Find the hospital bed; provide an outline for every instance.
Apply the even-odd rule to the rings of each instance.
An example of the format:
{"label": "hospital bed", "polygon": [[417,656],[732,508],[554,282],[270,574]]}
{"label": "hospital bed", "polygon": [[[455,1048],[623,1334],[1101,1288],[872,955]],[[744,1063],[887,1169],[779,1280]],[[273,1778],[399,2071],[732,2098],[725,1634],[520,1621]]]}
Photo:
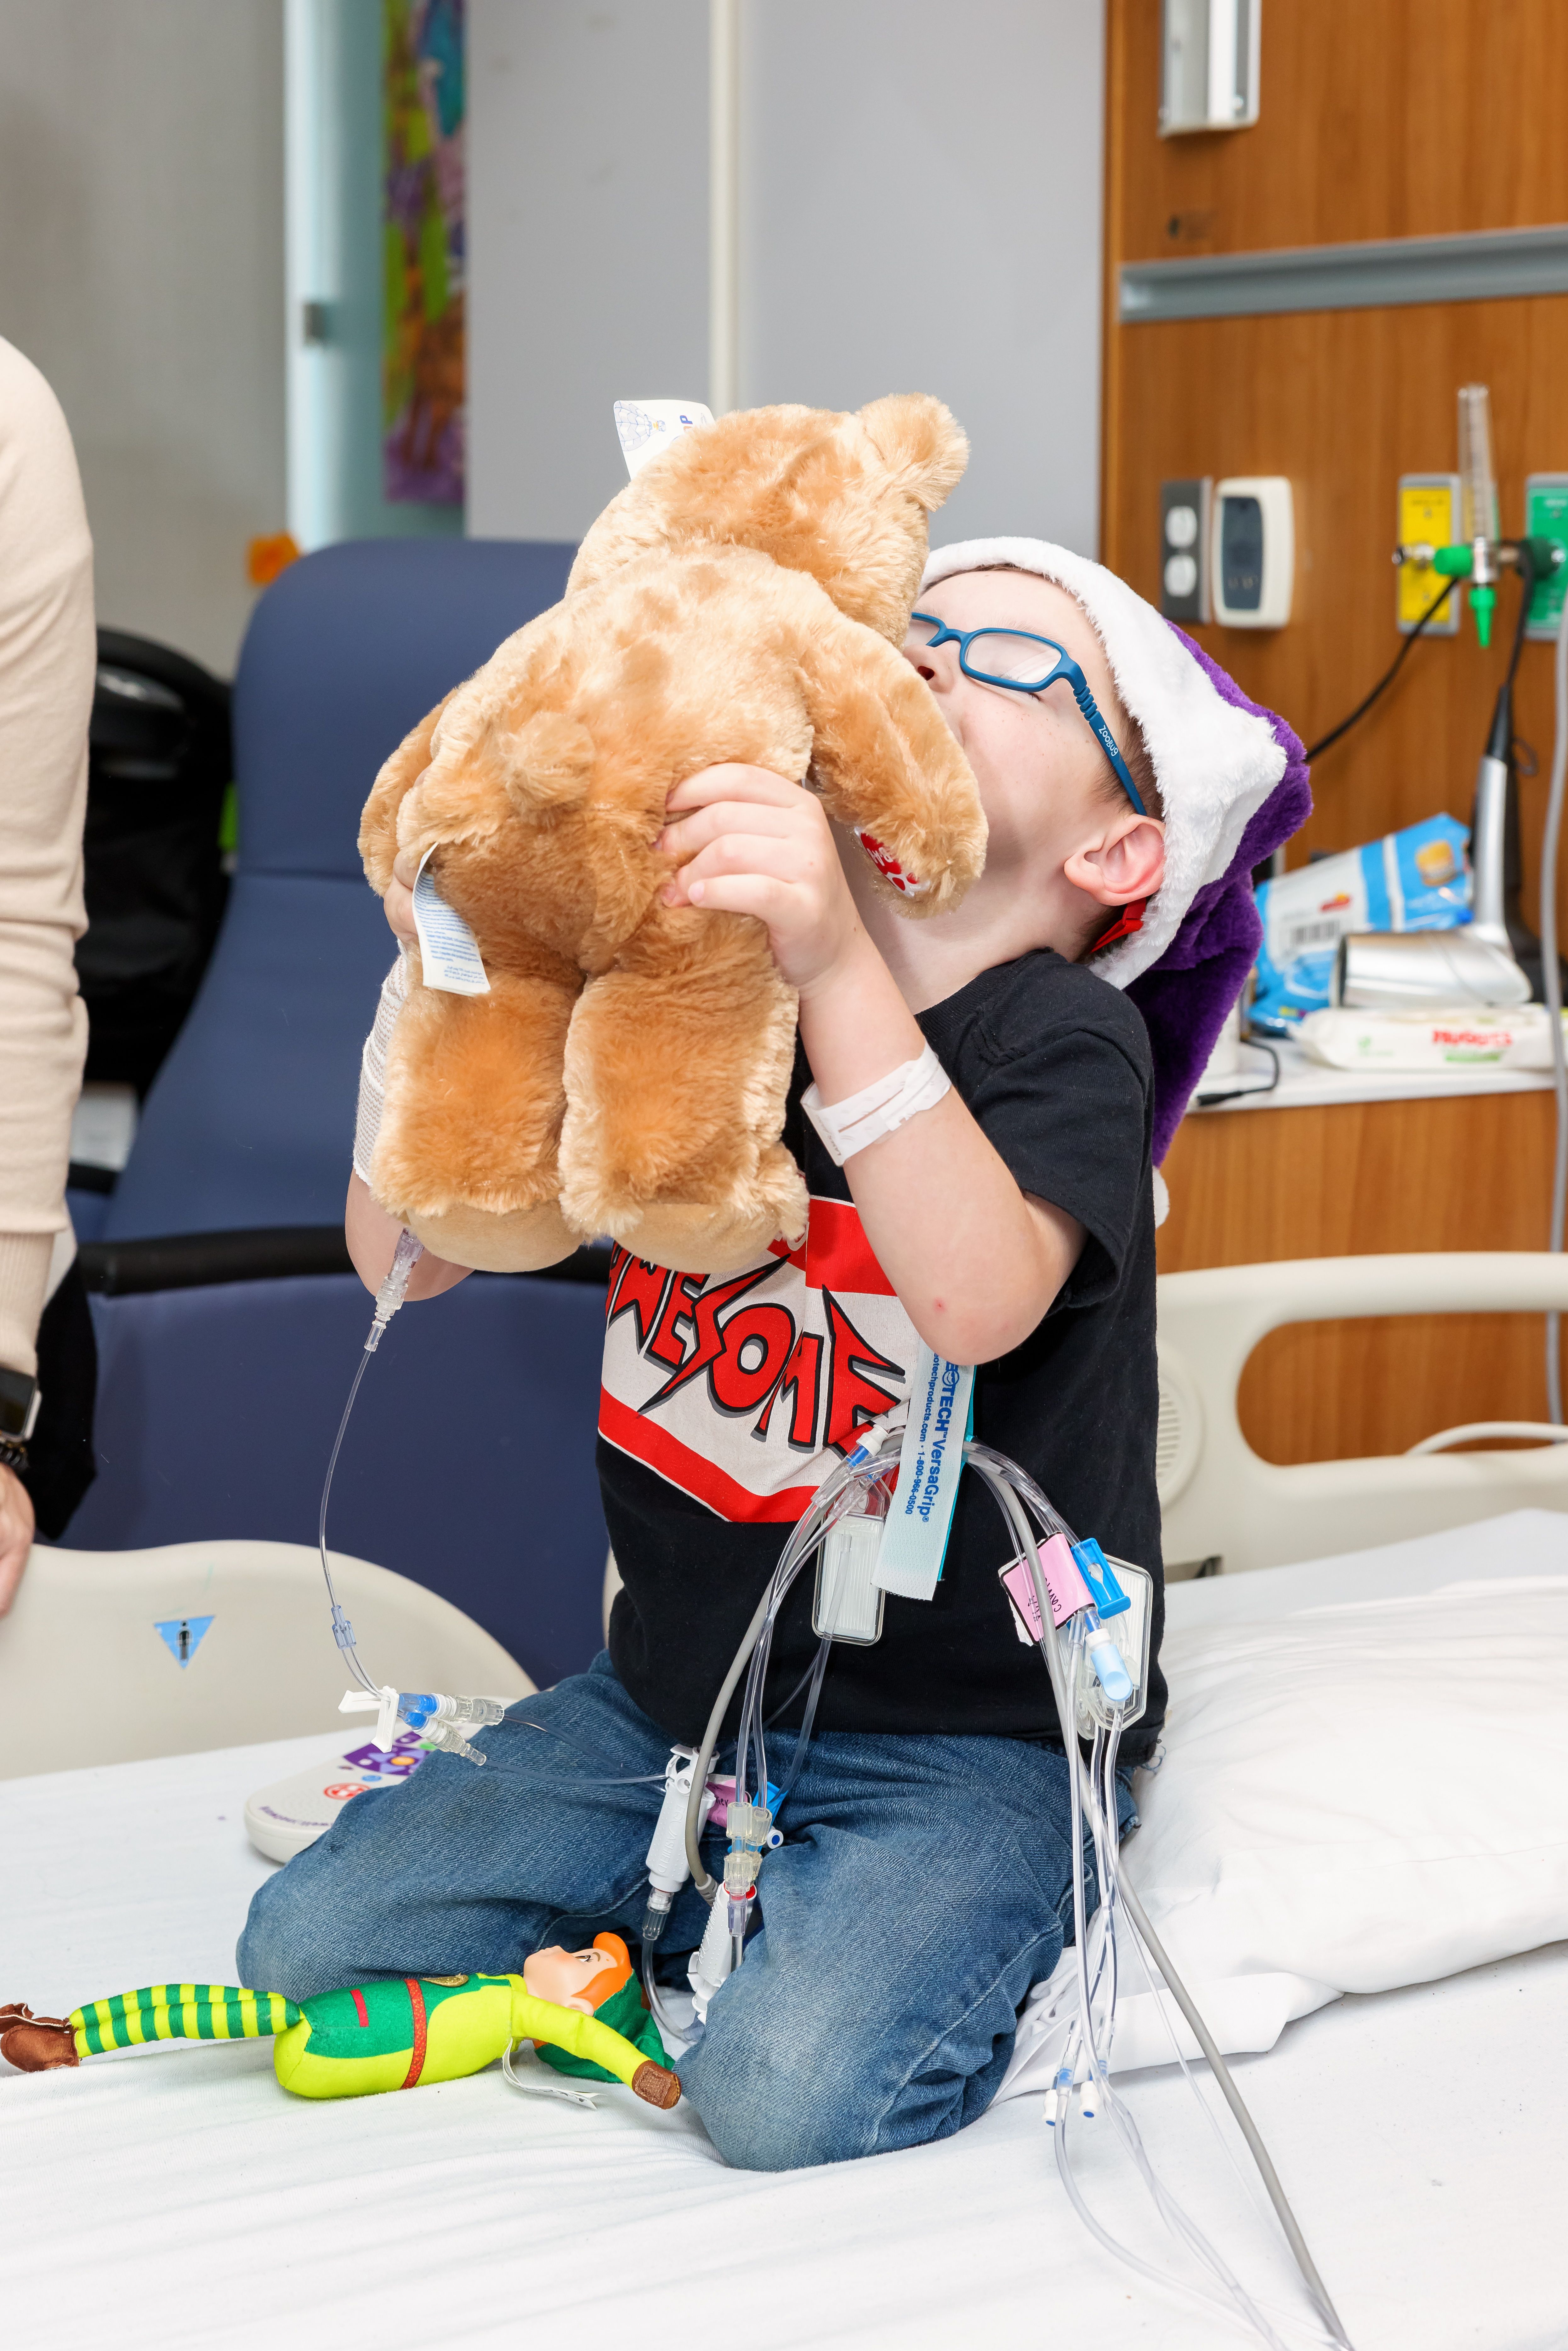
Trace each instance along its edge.
{"label": "hospital bed", "polygon": [[[611,2090],[591,2114],[511,2092],[495,2074],[401,2097],[306,2109],[277,2091],[265,2046],[178,2047],[103,2059],[78,2073],[0,2082],[7,2207],[6,2334],[17,2346],[325,2344],[355,2328],[508,2345],[611,2330],[659,2350],[730,2326],[749,2346],[984,2345],[1088,2337],[1103,2346],[1207,2346],[1228,2330],[1113,2265],[1082,2232],[1056,2182],[1039,2095],[1020,2079],[975,2127],[935,2147],[766,2179],[725,2170],[687,2107],[661,2116]],[[1568,2136],[1568,1947],[1559,1942],[1319,2008],[1233,2065],[1356,2346],[1521,2351],[1563,2341],[1568,2280],[1559,2204]],[[5,1791],[0,1992],[58,2012],[86,1995],[165,1977],[226,1978],[237,1919],[268,1866],[245,1842],[240,1817],[252,1790],[335,1751],[322,1734],[13,1779]],[[1352,1487],[1321,1558],[1173,1584],[1166,1641],[1187,1667],[1392,1612],[1479,1604],[1491,1615],[1568,1582],[1568,1526],[1542,1477],[1554,1451],[1385,1465],[1444,1499],[1422,1532],[1367,1550],[1358,1544],[1377,1484],[1368,1465],[1312,1465]],[[1560,1265],[1495,1258],[1378,1283],[1364,1259],[1354,1301],[1319,1270],[1310,1303],[1291,1268],[1248,1270],[1273,1307],[1247,1306],[1225,1277],[1180,1277],[1218,1293],[1211,1319],[1162,1288],[1162,1347],[1205,1416],[1185,1493],[1201,1492],[1204,1451],[1232,1420],[1246,1318],[1559,1304]],[[1123,2088],[1151,2151],[1254,2290],[1299,2309],[1288,2258],[1232,2176],[1174,2065],[1127,2074]],[[1162,2261],[1166,2241],[1110,2137],[1075,2125],[1075,2161],[1091,2202],[1130,2244]],[[1400,1750],[1379,1796],[1396,1825],[1458,1735],[1451,1719]],[[1499,1751],[1490,1801],[1539,1836],[1546,1774],[1521,1782]],[[1253,1538],[1246,1512],[1190,1522],[1192,1544],[1234,1567]],[[1452,1469],[1469,1458],[1500,1513],[1477,1522]],[[1183,1764],[1180,1677],[1165,1774]],[[1149,1828],[1157,1829],[1163,1780],[1140,1783]],[[1458,1584],[1469,1601],[1428,1602]]]}

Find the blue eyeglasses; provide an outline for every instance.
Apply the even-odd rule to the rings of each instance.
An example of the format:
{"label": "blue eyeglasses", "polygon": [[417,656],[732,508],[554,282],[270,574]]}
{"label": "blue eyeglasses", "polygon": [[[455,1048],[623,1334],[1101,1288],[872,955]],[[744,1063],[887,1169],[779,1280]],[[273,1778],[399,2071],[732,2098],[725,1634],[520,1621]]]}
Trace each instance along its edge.
{"label": "blue eyeglasses", "polygon": [[[1148,812],[1108,726],[1093,698],[1081,668],[1056,641],[1013,630],[988,628],[961,632],[947,627],[935,616],[917,612],[911,615],[911,633],[925,628],[934,633],[917,641],[927,649],[956,643],[961,672],[974,681],[1012,691],[1036,695],[1055,682],[1065,680],[1070,685],[1078,707],[1094,732],[1134,809],[1141,816]],[[971,659],[971,647],[979,648],[978,660]]]}

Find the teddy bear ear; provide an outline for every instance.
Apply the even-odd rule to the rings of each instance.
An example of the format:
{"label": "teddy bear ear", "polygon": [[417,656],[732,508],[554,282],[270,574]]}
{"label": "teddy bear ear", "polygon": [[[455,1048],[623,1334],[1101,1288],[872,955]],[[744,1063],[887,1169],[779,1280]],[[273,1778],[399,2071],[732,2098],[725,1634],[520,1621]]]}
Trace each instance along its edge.
{"label": "teddy bear ear", "polygon": [[577,804],[584,796],[594,753],[593,739],[585,726],[562,714],[540,711],[517,728],[497,735],[496,741],[507,790],[514,805],[524,814],[546,814]]}
{"label": "teddy bear ear", "polygon": [[930,395],[888,395],[860,410],[859,418],[884,462],[902,480],[902,486],[928,512],[940,506],[961,478],[967,462],[968,445],[965,434],[945,404]]}

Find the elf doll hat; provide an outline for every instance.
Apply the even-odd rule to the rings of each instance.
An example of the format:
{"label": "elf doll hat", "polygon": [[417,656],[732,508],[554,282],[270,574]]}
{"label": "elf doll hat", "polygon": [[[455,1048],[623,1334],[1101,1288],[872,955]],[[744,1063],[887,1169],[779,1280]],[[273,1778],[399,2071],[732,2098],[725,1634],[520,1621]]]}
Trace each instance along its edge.
{"label": "elf doll hat", "polygon": [[955,573],[1003,566],[1040,575],[1070,592],[1084,610],[1103,643],[1120,701],[1141,728],[1161,796],[1166,830],[1166,875],[1135,929],[1126,928],[1092,958],[1093,967],[1137,1003],[1150,1034],[1155,1077],[1153,1156],[1161,1162],[1257,955],[1262,934],[1251,886],[1251,871],[1301,827],[1312,807],[1301,742],[1282,719],[1254,704],[1195,643],[1105,568],[1055,544],[1029,538],[999,538],[965,542],[935,551],[925,569],[923,590]]}

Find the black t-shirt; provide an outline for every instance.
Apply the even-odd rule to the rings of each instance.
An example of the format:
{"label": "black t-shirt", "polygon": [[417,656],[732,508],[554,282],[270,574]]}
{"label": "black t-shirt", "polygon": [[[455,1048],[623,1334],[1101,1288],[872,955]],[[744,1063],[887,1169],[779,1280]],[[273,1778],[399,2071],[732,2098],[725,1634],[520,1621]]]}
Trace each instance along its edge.
{"label": "black t-shirt", "polygon": [[[799,1106],[810,1073],[799,1051],[784,1137],[805,1173],[812,1204],[807,1241],[736,1277],[678,1275],[616,1252],[610,1283],[598,1464],[606,1518],[623,1586],[612,1608],[609,1648],[624,1687],[673,1739],[695,1743],[790,1527],[862,1426],[907,1392],[918,1339],[868,1245],[846,1183]],[[1154,1655],[1164,1615],[1155,1465],[1157,1399],[1149,1041],[1135,1007],[1090,969],[1044,949],[985,973],[919,1019],[955,1087],[1022,1189],[1061,1207],[1086,1228],[1086,1245],[1063,1290],[1029,1339],[975,1375],[974,1435],[1027,1468],[1076,1532],[1155,1573]],[[1019,1640],[996,1572],[1016,1551],[988,1491],[971,1471],[962,1480],[941,1581],[929,1603],[888,1595],[876,1645],[835,1644],[821,1690],[818,1725],[843,1731],[1057,1736],[1057,1719],[1042,1659]],[[799,1577],[776,1630],[767,1700],[784,1698],[813,1656],[811,1568]],[[1166,1687],[1155,1666],[1145,1716],[1123,1742],[1128,1761],[1151,1752],[1165,1709]]]}

